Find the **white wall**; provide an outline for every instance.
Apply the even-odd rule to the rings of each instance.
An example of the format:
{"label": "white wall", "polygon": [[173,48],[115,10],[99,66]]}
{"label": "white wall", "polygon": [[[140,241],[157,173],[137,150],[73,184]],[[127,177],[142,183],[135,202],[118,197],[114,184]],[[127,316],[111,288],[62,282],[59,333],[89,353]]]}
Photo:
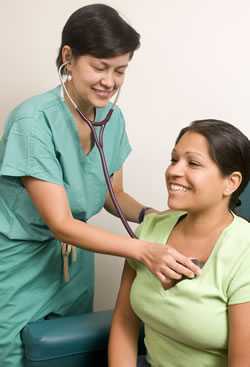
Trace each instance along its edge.
{"label": "white wall", "polygon": [[[127,128],[134,151],[125,165],[125,181],[127,190],[144,203],[161,209],[165,209],[166,195],[164,185],[164,171],[169,161],[170,150],[179,129],[194,119],[209,117],[220,118],[234,123],[250,136],[250,111],[249,107],[250,65],[249,37],[250,31],[250,0],[156,0],[152,1],[132,0],[101,1],[115,7],[142,34],[142,47],[136,54],[129,68],[126,82],[119,103],[125,114],[127,121]],[[1,68],[1,94],[0,125],[2,126],[7,114],[15,104],[34,94],[52,87],[58,82],[55,66],[55,60],[60,41],[61,30],[68,16],[78,8],[94,1],[64,0],[11,0],[1,1],[0,8]],[[96,309],[112,307],[119,282],[122,263],[120,259],[97,255]],[[91,221],[118,233],[123,232],[117,219],[101,213]]]}

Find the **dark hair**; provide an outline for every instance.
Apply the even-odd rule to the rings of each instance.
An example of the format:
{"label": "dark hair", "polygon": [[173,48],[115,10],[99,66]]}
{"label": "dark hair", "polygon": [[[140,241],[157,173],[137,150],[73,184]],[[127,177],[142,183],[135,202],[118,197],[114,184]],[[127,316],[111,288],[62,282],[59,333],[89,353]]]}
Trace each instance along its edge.
{"label": "dark hair", "polygon": [[235,171],[239,171],[242,175],[242,181],[239,187],[232,195],[229,205],[230,209],[235,209],[235,207],[240,205],[239,197],[247,185],[250,179],[250,141],[240,130],[231,124],[220,120],[210,119],[203,120],[194,121],[188,126],[181,130],[177,138],[176,144],[186,132],[194,132],[200,134],[205,137],[208,143],[210,156],[217,165],[223,176],[227,176]]}
{"label": "dark hair", "polygon": [[82,7],[72,14],[67,21],[63,29],[60,50],[56,62],[58,69],[62,64],[62,50],[65,45],[71,46],[73,56],[77,57],[83,55],[90,55],[99,58],[108,58],[125,54],[130,52],[132,57],[133,53],[140,45],[140,35],[124,20],[120,16],[116,10],[109,6],[102,4],[95,4]]}

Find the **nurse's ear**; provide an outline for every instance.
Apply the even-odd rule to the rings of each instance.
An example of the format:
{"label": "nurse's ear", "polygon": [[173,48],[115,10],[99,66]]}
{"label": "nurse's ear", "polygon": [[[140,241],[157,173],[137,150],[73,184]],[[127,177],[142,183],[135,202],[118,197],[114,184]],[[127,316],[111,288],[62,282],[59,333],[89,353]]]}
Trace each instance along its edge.
{"label": "nurse's ear", "polygon": [[70,46],[66,45],[65,45],[62,50],[62,57],[63,63],[68,63],[69,65],[71,64],[72,56],[72,51]]}

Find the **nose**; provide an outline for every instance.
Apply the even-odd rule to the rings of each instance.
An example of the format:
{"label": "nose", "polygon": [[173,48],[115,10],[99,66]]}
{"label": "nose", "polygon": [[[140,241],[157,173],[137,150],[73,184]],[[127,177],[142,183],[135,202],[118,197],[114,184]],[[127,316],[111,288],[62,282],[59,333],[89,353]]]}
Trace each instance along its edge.
{"label": "nose", "polygon": [[101,81],[101,85],[108,89],[113,89],[116,83],[115,84],[115,80],[113,74],[114,73],[109,72],[107,73],[102,77]]}
{"label": "nose", "polygon": [[184,174],[184,166],[183,162],[179,161],[178,162],[172,163],[169,166],[166,171],[166,178],[177,177],[182,177]]}

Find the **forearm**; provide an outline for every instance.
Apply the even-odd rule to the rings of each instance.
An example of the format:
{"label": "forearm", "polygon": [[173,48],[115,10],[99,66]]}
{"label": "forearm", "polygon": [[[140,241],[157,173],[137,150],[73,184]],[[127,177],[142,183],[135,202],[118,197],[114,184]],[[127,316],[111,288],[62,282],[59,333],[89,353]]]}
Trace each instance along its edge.
{"label": "forearm", "polygon": [[110,334],[109,345],[109,367],[136,367],[137,353],[137,348],[139,332],[139,321],[134,321],[133,325],[130,320],[124,318],[120,319],[114,317]]}
{"label": "forearm", "polygon": [[193,264],[191,260],[178,253],[169,246],[167,247],[128,237],[117,235],[81,221],[73,218],[65,189],[59,185],[47,182],[30,177],[24,177],[22,180],[26,189],[44,222],[50,229],[54,236],[64,242],[78,246],[91,251],[131,258],[141,262],[146,265],[151,272],[157,276],[165,287],[168,282],[168,278],[175,279],[180,279],[181,275],[190,276],[190,270],[196,273],[198,268]]}
{"label": "forearm", "polygon": [[249,347],[250,337],[250,302],[229,305],[228,310],[229,333],[228,342],[228,367],[248,367],[250,364],[250,351]]}
{"label": "forearm", "polygon": [[140,325],[140,321],[131,308],[130,299],[130,292],[132,284],[136,274],[134,270],[128,266],[126,261],[122,276],[121,283],[113,316],[111,329],[110,333],[108,353],[109,355],[109,367],[135,367],[136,365],[138,340]]}
{"label": "forearm", "polygon": [[233,362],[229,362],[228,367],[249,367],[249,360],[248,360],[244,362],[239,362],[237,361]]}
{"label": "forearm", "polygon": [[73,218],[69,218],[61,224],[59,223],[56,228],[51,228],[52,232],[54,233],[55,237],[63,242],[69,243],[91,251],[118,256],[132,258],[139,261],[143,261],[144,252],[147,253],[147,244],[143,241],[137,240],[127,237],[121,235],[117,235],[100,228],[93,225],[82,222]]}

